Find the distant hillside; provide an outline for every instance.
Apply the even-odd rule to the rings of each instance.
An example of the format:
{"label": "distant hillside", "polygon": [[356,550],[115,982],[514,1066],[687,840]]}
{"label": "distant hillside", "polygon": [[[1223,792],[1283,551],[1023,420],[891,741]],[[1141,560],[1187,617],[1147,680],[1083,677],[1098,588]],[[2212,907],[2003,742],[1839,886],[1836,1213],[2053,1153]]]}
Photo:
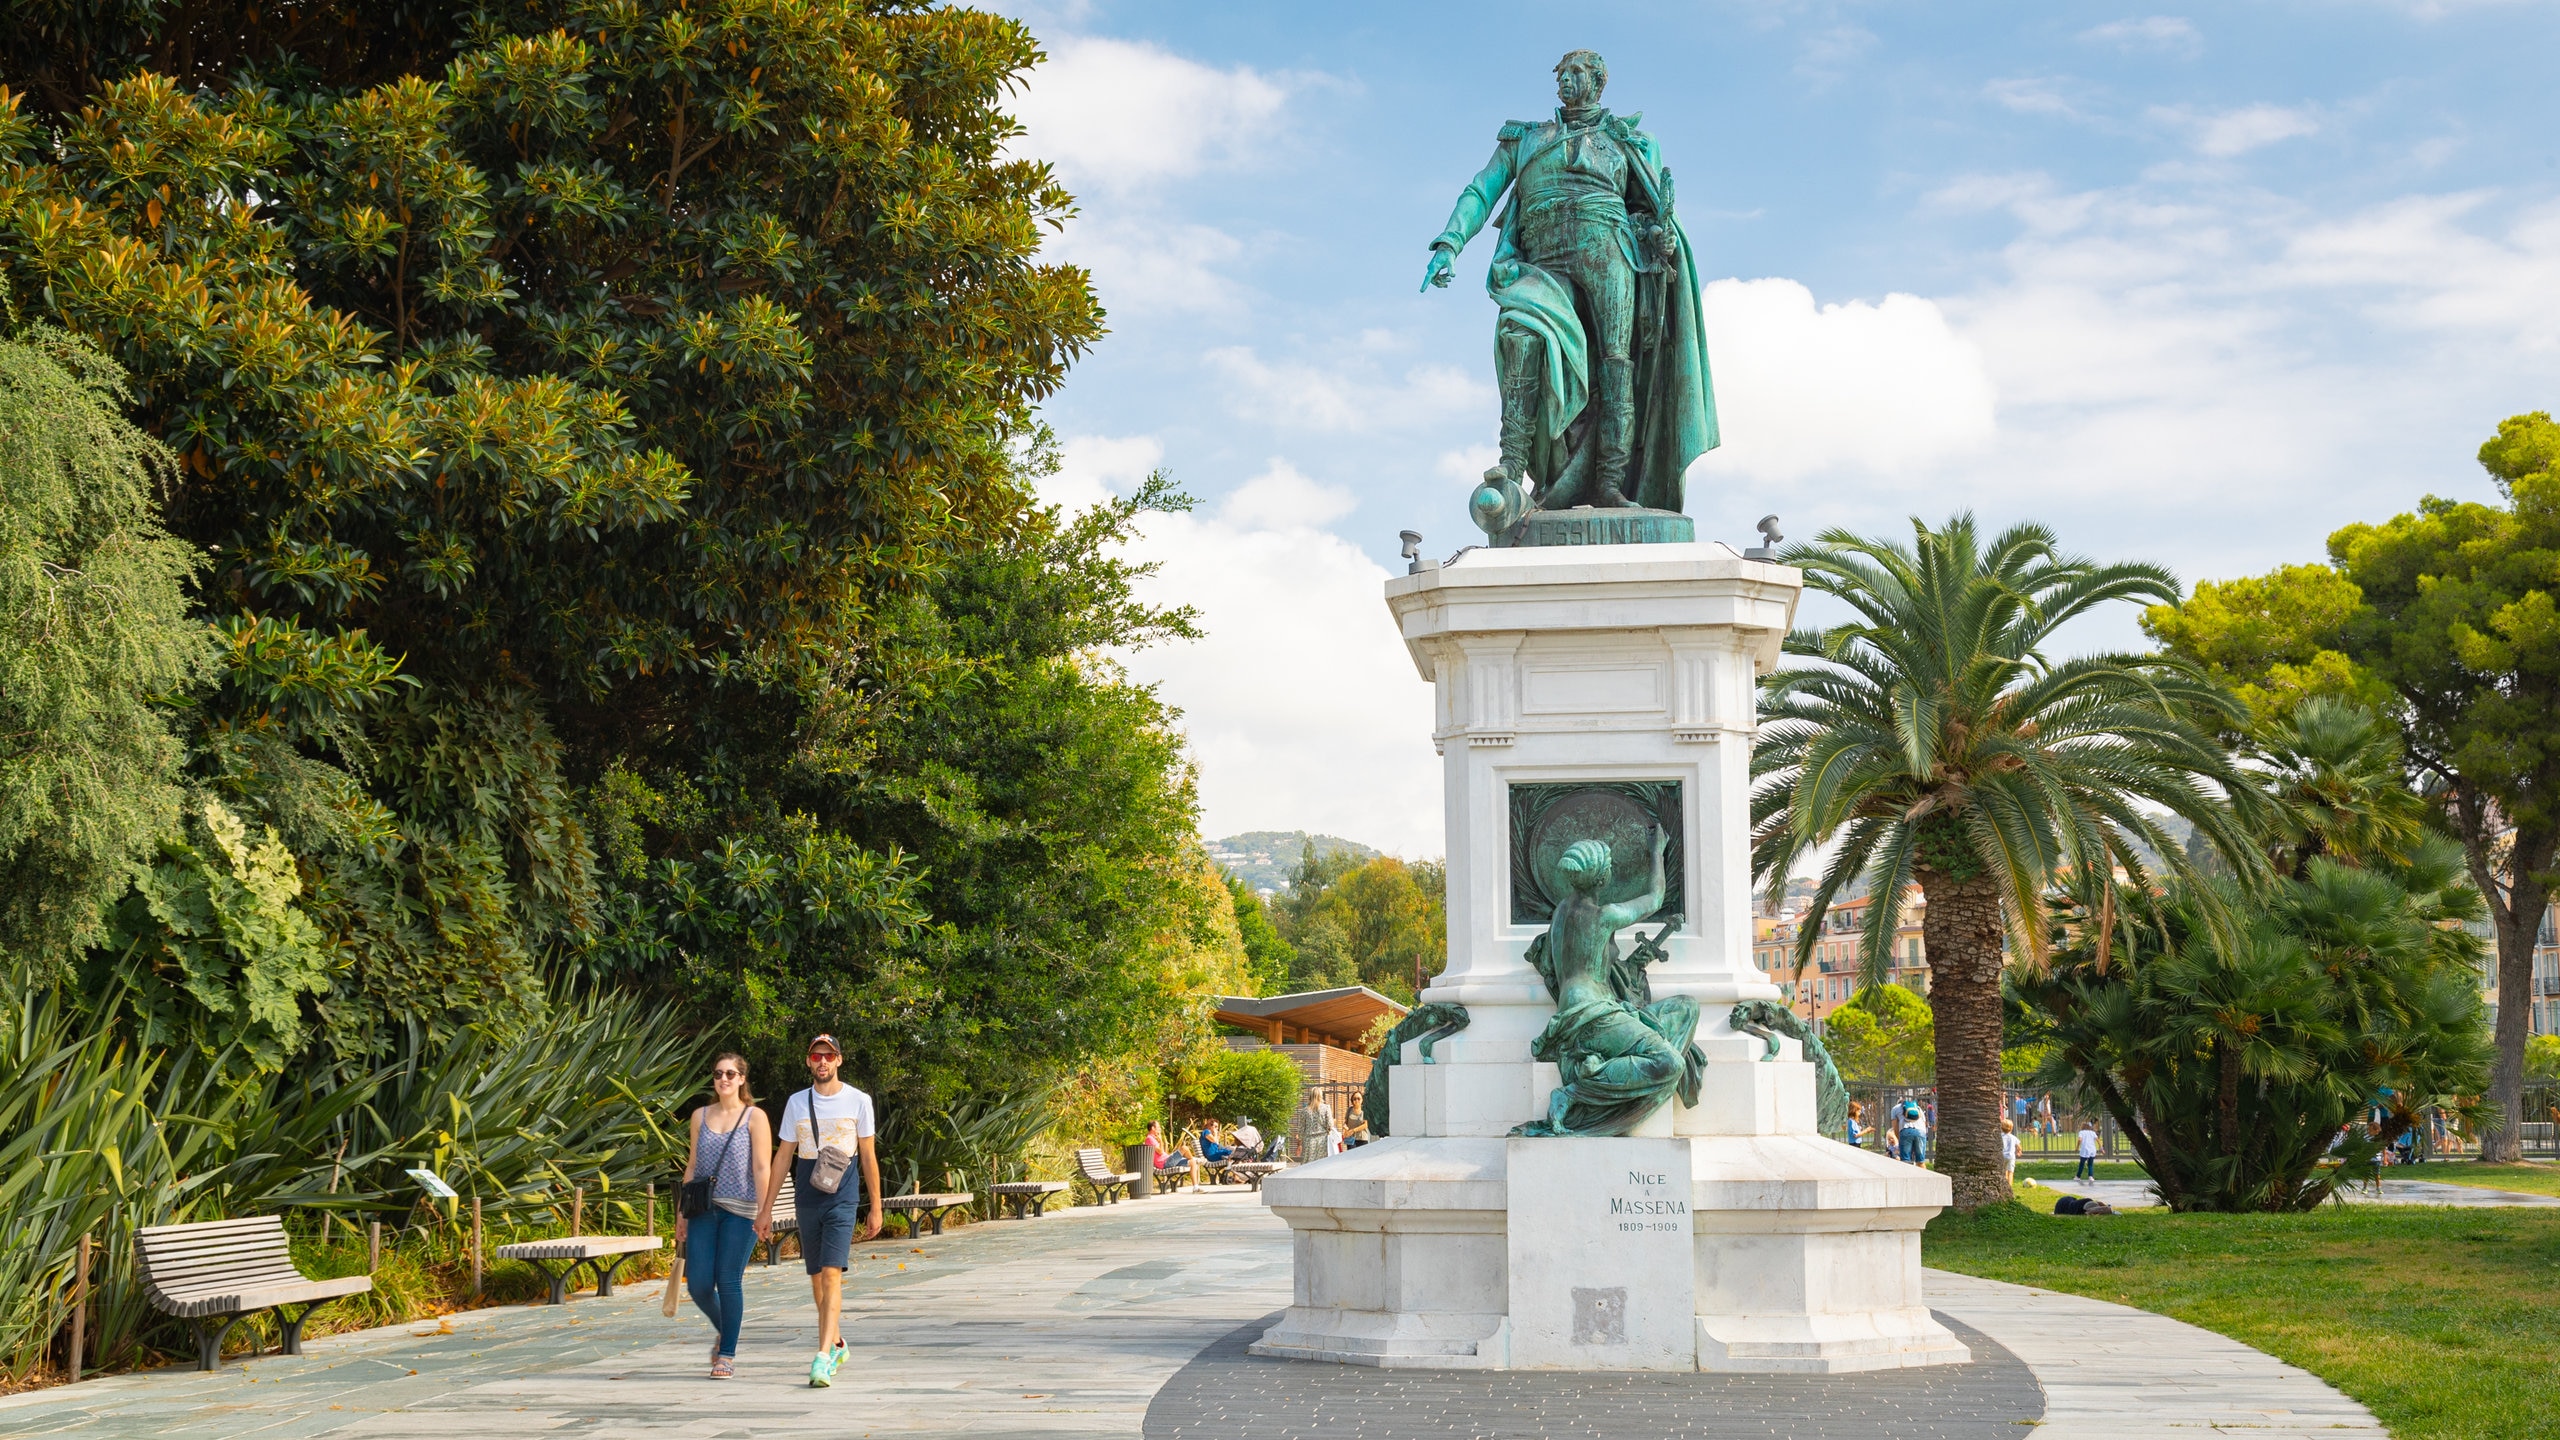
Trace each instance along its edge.
{"label": "distant hillside", "polygon": [[1383,853],[1353,841],[1329,835],[1312,835],[1302,831],[1262,831],[1239,834],[1206,843],[1210,858],[1258,892],[1268,894],[1285,888],[1300,860],[1306,843],[1312,840],[1320,855],[1348,854],[1363,861]]}

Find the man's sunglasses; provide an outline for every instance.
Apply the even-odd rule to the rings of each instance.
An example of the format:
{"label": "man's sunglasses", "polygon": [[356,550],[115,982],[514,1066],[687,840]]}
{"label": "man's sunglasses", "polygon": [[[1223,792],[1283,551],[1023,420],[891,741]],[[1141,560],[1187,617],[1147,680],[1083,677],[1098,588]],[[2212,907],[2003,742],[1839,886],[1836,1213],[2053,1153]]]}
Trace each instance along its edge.
{"label": "man's sunglasses", "polygon": [[814,1063],[822,1060],[831,1061],[841,1061],[841,1055],[837,1052],[811,1052],[806,1056],[807,1062]]}

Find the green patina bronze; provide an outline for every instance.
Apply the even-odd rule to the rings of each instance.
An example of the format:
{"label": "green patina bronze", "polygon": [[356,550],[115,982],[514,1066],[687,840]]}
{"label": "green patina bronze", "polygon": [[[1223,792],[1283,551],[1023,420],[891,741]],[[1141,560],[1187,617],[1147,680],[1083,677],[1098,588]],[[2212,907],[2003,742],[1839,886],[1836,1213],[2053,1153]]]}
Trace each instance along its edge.
{"label": "green patina bronze", "polygon": [[1676,1095],[1685,1103],[1696,1103],[1706,1058],[1693,1039],[1699,1016],[1697,1001],[1686,995],[1653,1000],[1646,967],[1664,958],[1662,942],[1681,921],[1677,915],[1622,957],[1616,931],[1656,914],[1663,901],[1667,833],[1656,829],[1651,841],[1651,883],[1644,895],[1608,905],[1596,898],[1615,869],[1607,842],[1588,838],[1570,844],[1555,864],[1555,889],[1564,893],[1545,932],[1530,943],[1528,957],[1557,1003],[1557,1012],[1530,1045],[1533,1058],[1558,1065],[1561,1083],[1549,1096],[1547,1118],[1517,1127],[1510,1133],[1523,1136],[1623,1136]]}
{"label": "green patina bronze", "polygon": [[1436,1002],[1419,1005],[1393,1027],[1384,1040],[1364,1088],[1362,1112],[1373,1137],[1390,1135],[1390,1068],[1400,1063],[1405,1043],[1416,1042],[1421,1063],[1432,1064],[1434,1044],[1466,1027],[1470,1017],[1463,1006]]}
{"label": "green patina bronze", "polygon": [[[1685,911],[1682,788],[1678,781],[1623,781],[1611,782],[1515,783],[1508,787],[1511,885],[1510,924],[1545,924],[1569,891],[1551,883],[1559,859],[1572,843],[1586,839],[1602,841],[1616,858],[1614,870],[1597,894],[1603,905],[1628,900],[1642,893],[1648,884],[1645,850],[1656,831],[1668,837],[1666,892],[1657,909],[1664,914]],[[1645,923],[1658,917],[1656,911],[1636,915],[1630,923]]]}
{"label": "green patina bronze", "polygon": [[1758,1036],[1767,1042],[1762,1061],[1775,1060],[1781,1052],[1779,1037],[1783,1035],[1800,1041],[1805,1059],[1816,1065],[1818,1128],[1823,1136],[1839,1140],[1847,1134],[1849,1096],[1844,1081],[1821,1038],[1803,1018],[1774,1001],[1749,999],[1734,1006],[1728,1020],[1733,1030]]}
{"label": "green patina bronze", "polygon": [[[1501,464],[1470,499],[1470,513],[1495,545],[1629,543],[1694,538],[1694,525],[1682,512],[1686,466],[1719,442],[1692,249],[1674,214],[1672,176],[1637,116],[1614,115],[1599,104],[1607,69],[1597,53],[1576,49],[1556,66],[1559,107],[1549,120],[1504,123],[1492,158],[1461,195],[1433,247],[1424,287],[1449,285],[1455,258],[1491,217],[1501,232],[1486,284],[1498,307],[1495,355],[1501,402]],[[1642,523],[1561,523],[1554,517],[1579,508],[1653,516]]]}

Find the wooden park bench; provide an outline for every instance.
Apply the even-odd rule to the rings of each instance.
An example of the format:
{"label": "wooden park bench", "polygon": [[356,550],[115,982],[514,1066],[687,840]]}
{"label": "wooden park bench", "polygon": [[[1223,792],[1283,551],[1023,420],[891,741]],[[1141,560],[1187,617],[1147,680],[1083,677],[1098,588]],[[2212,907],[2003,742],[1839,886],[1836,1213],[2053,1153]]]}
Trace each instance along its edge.
{"label": "wooden park bench", "polygon": [[990,1194],[1006,1207],[1010,1219],[1042,1218],[1048,1197],[1070,1190],[1069,1182],[1043,1180],[999,1183],[990,1186]]}
{"label": "wooden park bench", "polygon": [[1087,1146],[1076,1151],[1079,1175],[1094,1188],[1098,1203],[1118,1203],[1130,1185],[1140,1178],[1139,1172],[1115,1172],[1106,1168],[1102,1149]]}
{"label": "wooden park bench", "polygon": [[317,1281],[305,1277],[293,1262],[281,1216],[263,1217],[140,1228],[136,1232],[137,1261],[150,1303],[160,1311],[187,1321],[197,1348],[200,1371],[219,1370],[222,1345],[231,1328],[258,1311],[277,1309],[282,1323],[282,1354],[301,1355],[301,1328],[312,1312],[327,1300],[370,1291],[373,1281],[364,1275]]}
{"label": "wooden park bench", "polygon": [[884,1211],[907,1216],[910,1236],[924,1234],[939,1235],[943,1233],[944,1219],[951,1212],[974,1202],[974,1192],[914,1194],[892,1197],[883,1202]]}
{"label": "wooden park bench", "polygon": [[1230,1161],[1224,1169],[1229,1179],[1243,1182],[1253,1191],[1258,1193],[1262,1181],[1269,1175],[1287,1166],[1277,1162],[1259,1161]]}
{"label": "wooden park bench", "polygon": [[762,1242],[765,1252],[765,1264],[769,1267],[776,1263],[782,1241],[786,1233],[796,1235],[797,1221],[795,1181],[787,1172],[779,1184],[772,1210],[772,1232],[769,1238]]}
{"label": "wooden park bench", "polygon": [[501,1245],[494,1252],[499,1258],[522,1260],[532,1264],[549,1284],[549,1304],[564,1304],[571,1282],[582,1267],[594,1274],[598,1296],[610,1297],[616,1271],[634,1255],[658,1250],[664,1242],[657,1236],[571,1236]]}

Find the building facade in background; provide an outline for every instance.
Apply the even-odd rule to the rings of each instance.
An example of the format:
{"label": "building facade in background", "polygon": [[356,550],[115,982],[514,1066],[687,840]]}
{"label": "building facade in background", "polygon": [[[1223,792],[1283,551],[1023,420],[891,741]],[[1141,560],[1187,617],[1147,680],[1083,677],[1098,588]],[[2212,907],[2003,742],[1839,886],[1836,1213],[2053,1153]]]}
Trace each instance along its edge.
{"label": "building facade in background", "polygon": [[[1788,913],[1755,916],[1755,959],[1761,970],[1780,986],[1787,1003],[1820,1031],[1828,1015],[1850,999],[1859,988],[1861,937],[1876,896],[1861,895],[1834,902],[1823,919],[1820,935],[1802,972],[1797,969],[1796,949],[1803,922],[1803,911],[1792,902]],[[1895,925],[1889,980],[1925,997],[1928,993],[1928,971],[1921,929],[1926,904],[1917,885],[1905,888]]]}

